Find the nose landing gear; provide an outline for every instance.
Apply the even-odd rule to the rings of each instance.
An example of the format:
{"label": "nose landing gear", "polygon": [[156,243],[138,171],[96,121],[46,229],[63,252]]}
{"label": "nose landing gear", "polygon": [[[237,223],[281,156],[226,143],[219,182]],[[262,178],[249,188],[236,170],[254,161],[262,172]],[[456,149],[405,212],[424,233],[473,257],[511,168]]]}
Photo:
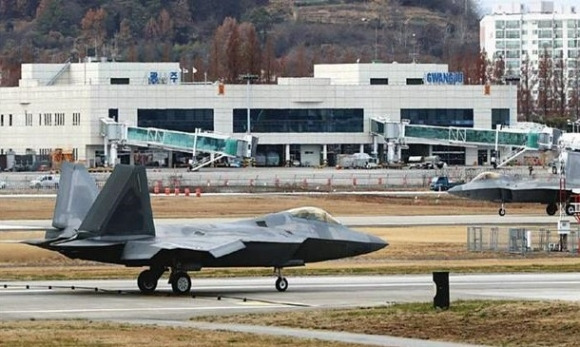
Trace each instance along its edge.
{"label": "nose landing gear", "polygon": [[498,211],[499,216],[505,216],[506,212],[504,205],[504,203],[502,203],[501,206]]}
{"label": "nose landing gear", "polygon": [[274,268],[274,271],[277,275],[277,279],[275,283],[276,288],[279,292],[283,292],[287,290],[288,286],[288,282],[286,278],[282,276],[282,268]]}

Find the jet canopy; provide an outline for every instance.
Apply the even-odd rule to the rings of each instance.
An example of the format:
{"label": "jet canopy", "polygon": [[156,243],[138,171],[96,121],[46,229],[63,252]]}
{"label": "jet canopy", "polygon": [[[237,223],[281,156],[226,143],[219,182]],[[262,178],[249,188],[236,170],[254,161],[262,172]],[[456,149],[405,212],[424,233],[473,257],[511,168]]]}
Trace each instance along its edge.
{"label": "jet canopy", "polygon": [[487,172],[483,172],[477,175],[472,181],[473,182],[483,181],[490,180],[494,180],[498,179],[502,177],[502,175],[496,172],[492,172],[488,171]]}
{"label": "jet canopy", "polygon": [[303,219],[311,221],[317,221],[329,224],[335,224],[339,225],[340,223],[333,217],[327,212],[319,208],[315,207],[302,207],[293,209],[286,211],[293,217]]}

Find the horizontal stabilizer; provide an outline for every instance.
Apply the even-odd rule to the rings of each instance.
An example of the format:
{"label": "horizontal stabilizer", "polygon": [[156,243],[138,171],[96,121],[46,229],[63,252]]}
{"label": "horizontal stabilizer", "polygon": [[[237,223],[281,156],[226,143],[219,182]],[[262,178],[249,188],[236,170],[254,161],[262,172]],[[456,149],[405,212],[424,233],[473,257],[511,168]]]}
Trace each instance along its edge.
{"label": "horizontal stabilizer", "polygon": [[155,232],[149,194],[145,166],[117,165],[80,226],[79,230],[96,235],[147,235],[154,236]]}

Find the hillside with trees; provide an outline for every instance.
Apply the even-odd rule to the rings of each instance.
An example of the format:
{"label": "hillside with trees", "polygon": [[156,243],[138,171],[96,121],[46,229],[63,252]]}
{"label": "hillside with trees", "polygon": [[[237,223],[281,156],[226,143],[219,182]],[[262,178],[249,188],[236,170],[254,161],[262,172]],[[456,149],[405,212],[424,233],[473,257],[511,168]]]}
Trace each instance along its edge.
{"label": "hillside with trees", "polygon": [[[189,72],[185,77],[186,81],[214,80],[221,79],[229,83],[238,83],[237,76],[242,73],[259,74],[261,83],[273,83],[277,76],[311,76],[313,63],[368,62],[373,61],[394,62],[448,62],[478,52],[478,14],[472,1],[383,0],[179,0],[172,1],[152,0],[0,0],[0,61],[2,72],[2,86],[14,86],[20,78],[20,63],[62,63],[69,59],[78,60],[88,56],[100,56],[119,61],[178,61]],[[192,74],[192,66],[198,73]]]}

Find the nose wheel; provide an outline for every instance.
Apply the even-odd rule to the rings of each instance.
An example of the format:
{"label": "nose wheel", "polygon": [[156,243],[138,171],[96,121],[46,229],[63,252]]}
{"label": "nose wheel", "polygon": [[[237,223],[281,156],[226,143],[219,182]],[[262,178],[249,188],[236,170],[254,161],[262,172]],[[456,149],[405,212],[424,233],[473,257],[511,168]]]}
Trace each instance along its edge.
{"label": "nose wheel", "polygon": [[505,216],[506,212],[505,208],[503,203],[502,202],[501,206],[498,211],[499,216],[503,216],[501,217]]}
{"label": "nose wheel", "polygon": [[277,279],[275,283],[275,285],[276,289],[280,292],[284,292],[287,290],[288,286],[288,282],[286,278],[282,276],[282,269],[280,268],[275,268],[274,270],[277,275]]}

